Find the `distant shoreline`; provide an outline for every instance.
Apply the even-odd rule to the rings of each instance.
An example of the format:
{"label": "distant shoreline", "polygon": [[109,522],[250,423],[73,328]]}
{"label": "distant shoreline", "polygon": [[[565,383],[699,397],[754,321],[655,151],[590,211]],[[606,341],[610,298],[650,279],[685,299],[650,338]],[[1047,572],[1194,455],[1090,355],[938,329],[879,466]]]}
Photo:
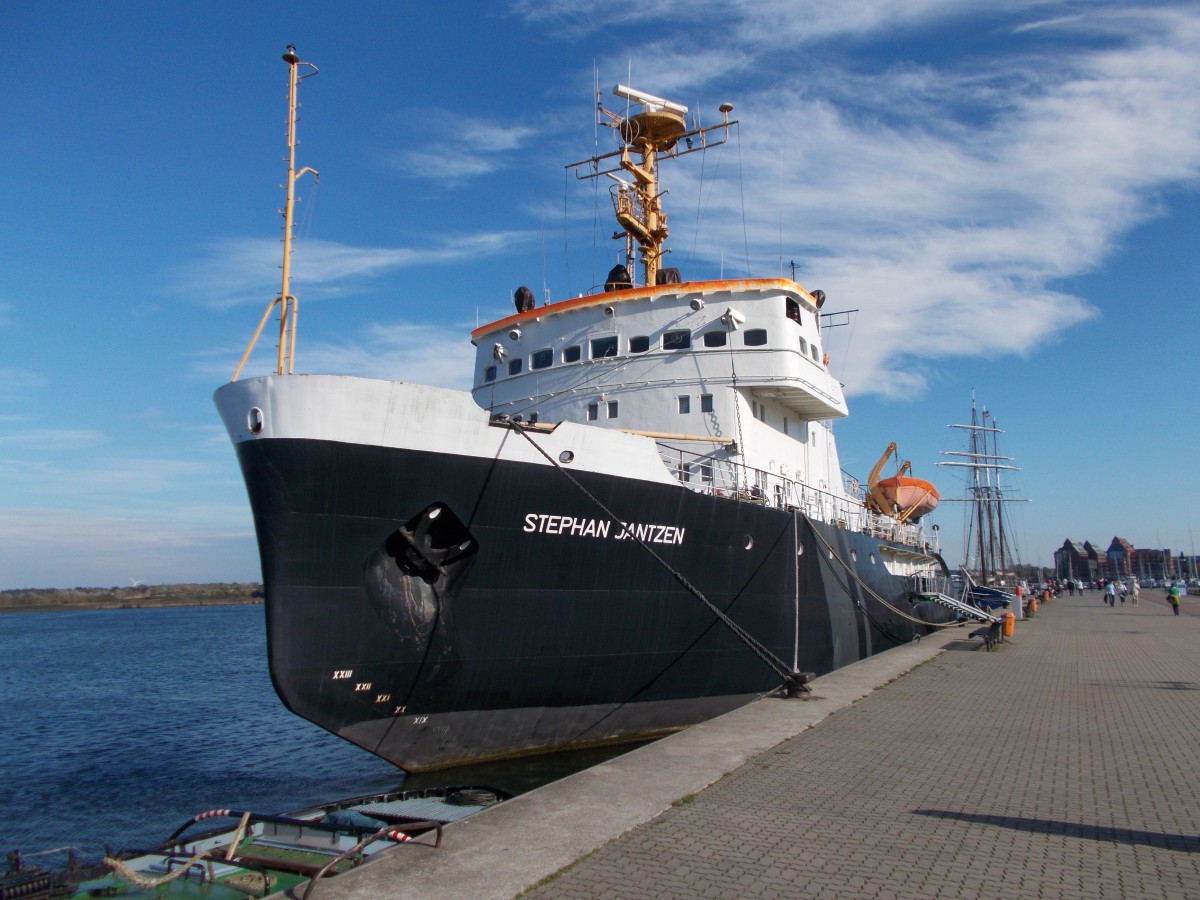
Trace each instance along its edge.
{"label": "distant shoreline", "polygon": [[254,584],[187,584],[148,586],[142,585],[126,588],[22,589],[0,591],[0,613],[43,612],[240,605],[257,605],[263,602],[262,585]]}
{"label": "distant shoreline", "polygon": [[59,612],[125,609],[170,608],[245,605],[261,605],[263,601],[259,599],[248,600],[234,599],[229,600],[195,601],[167,601],[119,604],[97,603],[60,604],[36,606],[14,606],[0,605],[0,615],[11,613],[16,614],[27,612]]}

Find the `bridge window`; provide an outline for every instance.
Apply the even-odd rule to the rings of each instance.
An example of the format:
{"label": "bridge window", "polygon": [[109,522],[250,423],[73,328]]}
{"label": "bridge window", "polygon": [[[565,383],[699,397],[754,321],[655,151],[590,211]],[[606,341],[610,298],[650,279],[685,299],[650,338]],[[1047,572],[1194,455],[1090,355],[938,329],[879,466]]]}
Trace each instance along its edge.
{"label": "bridge window", "polygon": [[678,414],[686,414],[690,413],[690,396],[685,395],[683,396],[678,396],[677,398]]}
{"label": "bridge window", "polygon": [[591,403],[587,405],[587,419],[590,421],[594,421],[598,419],[598,403]]}
{"label": "bridge window", "polygon": [[553,352],[549,348],[536,351],[531,355],[531,360],[530,367],[534,370],[543,369],[551,366],[553,359]]}
{"label": "bridge window", "polygon": [[705,413],[709,413],[713,412],[713,395],[709,394],[702,394],[700,399],[701,401],[701,412]]}
{"label": "bridge window", "polygon": [[820,362],[820,358],[817,346],[813,344],[810,349],[811,353],[811,356],[814,361]]}
{"label": "bridge window", "polygon": [[691,336],[690,331],[684,330],[676,331],[664,332],[662,340],[662,346],[664,350],[679,350],[688,349],[691,345]]}
{"label": "bridge window", "polygon": [[608,401],[608,416],[610,419],[618,417],[618,401]]}
{"label": "bridge window", "polygon": [[649,351],[650,341],[648,336],[636,336],[629,339],[629,349],[630,353],[639,354]]}
{"label": "bridge window", "polygon": [[798,323],[801,323],[800,304],[794,298],[788,297],[785,298],[786,308],[786,317]]}
{"label": "bridge window", "polygon": [[497,369],[495,365],[492,365],[485,368],[484,373],[484,382],[492,382],[496,379],[497,373]]}
{"label": "bridge window", "polygon": [[581,347],[578,345],[571,345],[563,349],[562,354],[562,360],[565,364],[579,361],[581,357]]}
{"label": "bridge window", "polygon": [[799,339],[799,342],[802,355],[807,355],[809,351],[807,341],[802,335]]}
{"label": "bridge window", "polygon": [[615,357],[617,354],[618,346],[616,336],[610,336],[591,340],[591,357],[594,359],[610,357]]}
{"label": "bridge window", "polygon": [[722,347],[726,345],[727,341],[727,333],[722,330],[714,330],[703,333],[703,345],[706,347]]}
{"label": "bridge window", "polygon": [[744,346],[762,346],[767,344],[767,331],[764,329],[751,329],[744,332]]}
{"label": "bridge window", "polygon": [[509,361],[508,368],[508,372],[510,376],[520,374],[522,370],[522,359],[517,358]]}

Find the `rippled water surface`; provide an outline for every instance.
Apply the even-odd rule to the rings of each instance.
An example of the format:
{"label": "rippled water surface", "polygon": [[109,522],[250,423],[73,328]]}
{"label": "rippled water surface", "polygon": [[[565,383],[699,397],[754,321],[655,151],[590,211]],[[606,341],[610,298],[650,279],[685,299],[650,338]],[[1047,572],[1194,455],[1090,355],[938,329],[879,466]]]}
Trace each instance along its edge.
{"label": "rippled water surface", "polygon": [[107,842],[115,848],[147,846],[161,841],[188,818],[204,810],[222,806],[278,813],[308,804],[397,787],[404,773],[287,712],[275,695],[267,671],[262,606],[206,607],[5,614],[0,620],[0,851]]}

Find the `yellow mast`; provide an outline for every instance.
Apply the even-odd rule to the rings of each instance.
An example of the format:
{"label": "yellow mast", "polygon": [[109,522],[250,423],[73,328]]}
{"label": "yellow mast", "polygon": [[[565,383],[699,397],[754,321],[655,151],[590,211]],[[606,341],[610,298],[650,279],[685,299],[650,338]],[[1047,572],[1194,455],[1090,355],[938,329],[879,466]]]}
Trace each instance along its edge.
{"label": "yellow mast", "polygon": [[[616,96],[640,105],[640,111],[629,116],[607,111],[599,101],[597,107],[601,123],[619,130],[622,145],[619,150],[569,165],[581,180],[606,175],[618,182],[612,196],[616,219],[622,230],[613,237],[625,239],[629,248],[634,240],[639,246],[645,285],[656,285],[669,230],[661,199],[666,192],[659,189],[658,164],[662,158],[672,158],[718,146],[726,140],[731,122],[728,117],[733,108],[728,102],[719,106],[724,120],[717,125],[688,129],[686,122],[688,110],[685,106],[619,84],[612,90]],[[633,175],[632,183],[618,176],[619,171]],[[709,140],[710,132],[722,131],[719,140]],[[637,154],[641,161],[635,161],[632,154]]]}
{"label": "yellow mast", "polygon": [[[294,45],[288,45],[282,58],[289,66],[289,101],[287,134],[288,150],[288,164],[285,207],[281,214],[285,219],[283,245],[282,279],[280,295],[270,302],[230,381],[236,381],[252,351],[275,305],[279,304],[279,337],[276,373],[281,374],[293,374],[298,310],[298,300],[290,291],[291,262],[296,180],[307,173],[312,173],[316,182],[320,173],[309,167],[295,170],[296,129],[299,81],[316,74],[318,70],[314,64],[301,61]],[[301,65],[311,70],[301,75]]]}

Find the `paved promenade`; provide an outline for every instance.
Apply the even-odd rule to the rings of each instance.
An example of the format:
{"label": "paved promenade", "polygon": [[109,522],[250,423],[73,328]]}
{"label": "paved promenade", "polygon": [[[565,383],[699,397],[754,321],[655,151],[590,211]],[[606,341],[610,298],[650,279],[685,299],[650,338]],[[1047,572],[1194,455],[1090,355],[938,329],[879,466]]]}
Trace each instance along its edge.
{"label": "paved promenade", "polygon": [[1153,589],[1135,606],[1106,607],[1097,592],[1052,601],[994,652],[979,651],[959,627],[815,681],[816,701],[768,699],[516,799],[447,829],[443,850],[400,846],[388,858],[319,887],[319,897],[486,897],[589,898],[701,897],[1200,897],[1200,616],[1200,597],[1184,598],[1182,616],[1175,617]]}

